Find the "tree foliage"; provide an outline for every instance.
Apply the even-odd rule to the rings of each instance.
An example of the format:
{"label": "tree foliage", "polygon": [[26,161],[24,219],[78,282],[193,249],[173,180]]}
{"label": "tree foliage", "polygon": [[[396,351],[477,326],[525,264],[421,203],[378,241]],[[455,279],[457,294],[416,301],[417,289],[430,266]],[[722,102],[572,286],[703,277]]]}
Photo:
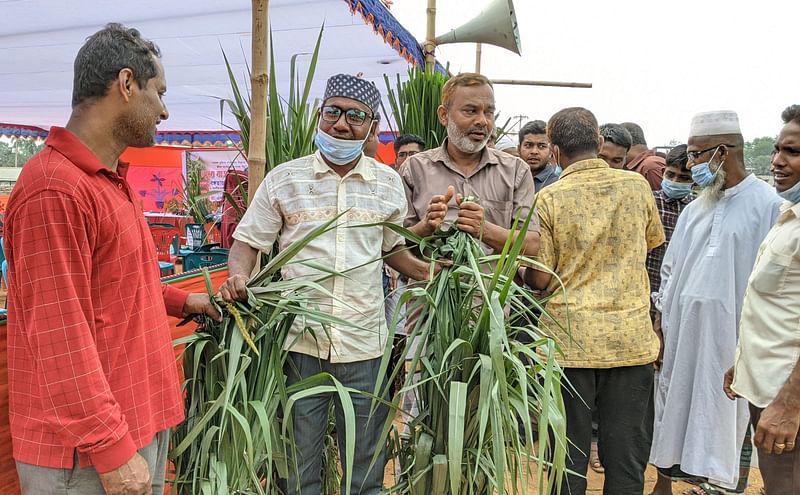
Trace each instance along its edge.
{"label": "tree foliage", "polygon": [[40,151],[44,145],[44,141],[37,141],[25,139],[14,139],[8,143],[0,141],[0,166],[5,167],[22,167],[32,156]]}
{"label": "tree foliage", "polygon": [[763,136],[744,143],[744,155],[746,168],[759,176],[770,175],[771,160],[776,138],[768,136]]}

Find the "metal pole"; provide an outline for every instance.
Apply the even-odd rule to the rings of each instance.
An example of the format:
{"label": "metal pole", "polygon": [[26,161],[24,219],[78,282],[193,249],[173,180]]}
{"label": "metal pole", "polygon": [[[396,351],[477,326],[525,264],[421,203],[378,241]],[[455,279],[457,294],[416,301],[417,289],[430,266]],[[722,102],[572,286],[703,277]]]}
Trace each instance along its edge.
{"label": "metal pole", "polygon": [[509,85],[518,85],[541,86],[559,87],[582,88],[592,88],[592,83],[567,82],[545,81],[522,80],[502,79],[492,79],[492,84]]}
{"label": "metal pole", "polygon": [[481,73],[481,69],[482,47],[482,43],[477,43],[476,46],[476,56],[475,71],[478,75],[479,74]]}
{"label": "metal pole", "polygon": [[425,66],[427,71],[432,73],[435,69],[435,54],[434,54],[436,46],[435,38],[436,0],[428,0],[427,13],[427,21],[426,40],[423,46],[425,54]]}

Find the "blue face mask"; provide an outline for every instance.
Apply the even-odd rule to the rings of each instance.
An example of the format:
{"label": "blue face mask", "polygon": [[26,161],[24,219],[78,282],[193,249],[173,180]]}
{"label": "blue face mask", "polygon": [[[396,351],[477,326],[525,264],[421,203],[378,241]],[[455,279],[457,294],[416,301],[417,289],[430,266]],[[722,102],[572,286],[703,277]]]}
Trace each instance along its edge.
{"label": "blue face mask", "polygon": [[778,193],[782,198],[794,204],[800,203],[800,181],[790,188],[782,192]]}
{"label": "blue face mask", "polygon": [[714,172],[711,172],[710,163],[718,149],[717,147],[712,154],[710,159],[706,162],[694,165],[691,170],[693,181],[701,187],[709,187],[714,181],[720,168],[722,167],[723,163],[719,164]]}
{"label": "blue face mask", "polygon": [[664,178],[661,184],[662,190],[667,197],[671,199],[681,199],[692,193],[692,183],[680,183]]}
{"label": "blue face mask", "polygon": [[337,165],[345,165],[350,163],[359,158],[362,152],[364,144],[367,138],[359,141],[334,138],[320,129],[318,129],[314,140],[317,147],[325,158]]}

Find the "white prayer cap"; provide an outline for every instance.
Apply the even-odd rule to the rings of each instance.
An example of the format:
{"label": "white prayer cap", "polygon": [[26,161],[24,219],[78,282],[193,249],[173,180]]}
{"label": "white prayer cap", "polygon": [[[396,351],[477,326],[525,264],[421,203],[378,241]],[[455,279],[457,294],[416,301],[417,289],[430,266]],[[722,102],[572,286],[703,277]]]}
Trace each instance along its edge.
{"label": "white prayer cap", "polygon": [[689,135],[691,137],[709,136],[731,134],[741,134],[738,116],[735,111],[725,110],[718,111],[702,112],[697,114],[692,118]]}
{"label": "white prayer cap", "polygon": [[500,139],[498,139],[495,145],[495,148],[502,151],[511,148],[515,148],[517,147],[513,140],[507,135],[503,135]]}

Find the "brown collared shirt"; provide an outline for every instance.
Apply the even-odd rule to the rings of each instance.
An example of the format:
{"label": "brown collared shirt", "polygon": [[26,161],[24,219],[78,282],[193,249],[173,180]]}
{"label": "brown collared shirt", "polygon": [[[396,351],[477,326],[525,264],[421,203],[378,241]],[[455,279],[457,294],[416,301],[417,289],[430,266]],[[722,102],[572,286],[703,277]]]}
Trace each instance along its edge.
{"label": "brown collared shirt", "polygon": [[624,169],[641,174],[648,182],[652,191],[657,191],[661,189],[661,184],[663,176],[663,172],[666,165],[665,159],[657,154],[652,150],[647,150],[639,155],[629,162],[624,165]]}
{"label": "brown collared shirt", "polygon": [[[425,217],[432,196],[445,194],[451,184],[457,192],[465,196],[477,196],[484,209],[485,220],[501,227],[511,229],[515,218],[519,215],[520,226],[529,213],[534,201],[534,182],[528,165],[518,157],[490,148],[485,148],[482,153],[480,163],[469,175],[465,175],[452,161],[446,149],[447,139],[441,147],[419,153],[409,158],[400,168],[400,174],[403,180],[408,206],[408,211],[404,223],[406,227],[413,226]],[[451,224],[456,220],[458,212],[455,198],[452,198],[444,224]],[[539,232],[538,218],[534,214],[529,227],[530,232]]]}

